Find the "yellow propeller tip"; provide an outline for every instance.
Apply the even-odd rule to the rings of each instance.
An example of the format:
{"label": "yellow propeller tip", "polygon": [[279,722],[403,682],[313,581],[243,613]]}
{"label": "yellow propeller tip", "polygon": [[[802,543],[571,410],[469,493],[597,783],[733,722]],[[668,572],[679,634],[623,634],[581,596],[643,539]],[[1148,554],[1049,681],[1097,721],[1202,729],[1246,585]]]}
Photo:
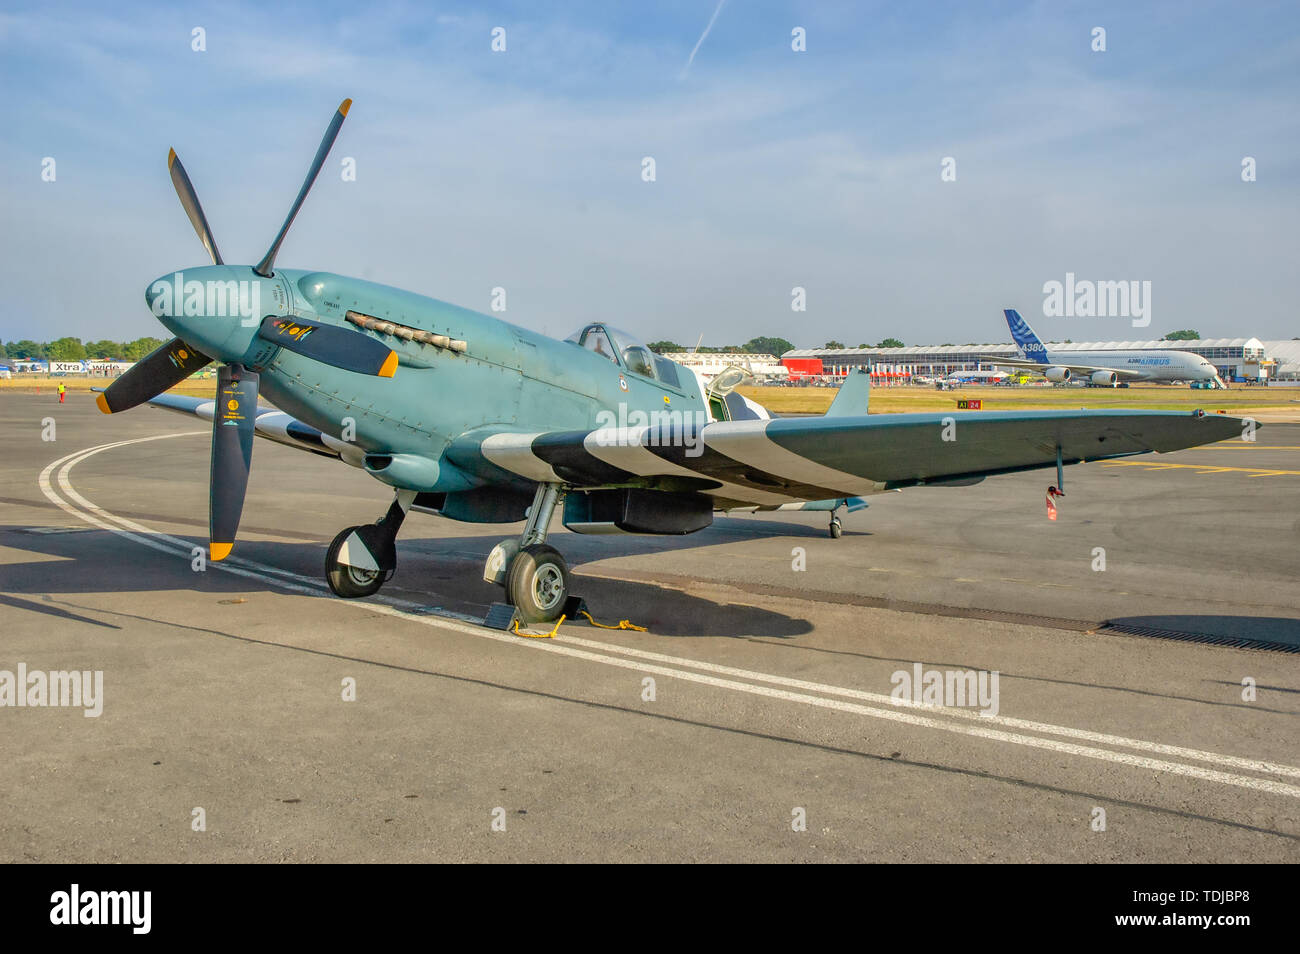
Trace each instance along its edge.
{"label": "yellow propeller tip", "polygon": [[352,98],[348,98],[343,101],[338,110],[345,118],[352,104]]}
{"label": "yellow propeller tip", "polygon": [[177,155],[173,147],[169,149],[168,164],[168,168],[170,169],[176,161]]}
{"label": "yellow propeller tip", "polygon": [[209,560],[212,562],[218,562],[225,559],[231,552],[233,548],[233,543],[225,543],[211,542]]}
{"label": "yellow propeller tip", "polygon": [[106,399],[106,395],[103,393],[99,393],[96,398],[97,407],[105,414],[111,414],[112,411]]}
{"label": "yellow propeller tip", "polygon": [[394,351],[390,350],[389,354],[377,374],[382,377],[394,378],[398,365],[398,354]]}

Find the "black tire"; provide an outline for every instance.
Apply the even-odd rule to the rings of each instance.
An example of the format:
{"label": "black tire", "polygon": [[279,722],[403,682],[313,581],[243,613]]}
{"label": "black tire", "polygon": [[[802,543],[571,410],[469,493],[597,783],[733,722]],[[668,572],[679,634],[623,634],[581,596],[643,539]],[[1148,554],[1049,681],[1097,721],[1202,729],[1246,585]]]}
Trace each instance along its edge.
{"label": "black tire", "polygon": [[512,588],[513,576],[517,565],[519,565],[518,556],[521,551],[516,551],[510,560],[506,567],[505,577],[503,587],[506,601],[513,605]]}
{"label": "black tire", "polygon": [[355,526],[344,529],[336,536],[328,549],[325,562],[325,575],[327,583],[335,595],[348,600],[372,595],[378,591],[386,580],[386,574],[382,571],[366,571],[339,563],[338,555],[349,535],[362,528]]}
{"label": "black tire", "polygon": [[507,576],[507,597],[515,607],[522,622],[529,623],[552,622],[561,616],[569,591],[569,576],[567,566],[561,553],[546,544],[535,544],[524,548],[514,557]]}
{"label": "black tire", "polygon": [[831,538],[838,539],[842,536],[842,526],[841,521],[837,518],[833,518],[829,527],[829,533]]}

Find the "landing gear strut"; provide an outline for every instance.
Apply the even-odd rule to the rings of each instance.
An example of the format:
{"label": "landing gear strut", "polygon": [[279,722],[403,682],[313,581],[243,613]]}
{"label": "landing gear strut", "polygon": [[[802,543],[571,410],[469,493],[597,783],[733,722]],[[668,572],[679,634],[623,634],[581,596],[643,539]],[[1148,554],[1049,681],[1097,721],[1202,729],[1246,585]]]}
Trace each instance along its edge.
{"label": "landing gear strut", "polygon": [[569,597],[569,572],[563,556],[545,541],[552,516],[563,495],[558,483],[539,484],[521,539],[502,541],[489,556],[484,576],[487,580],[504,586],[507,600],[516,608],[520,621],[527,623],[551,622],[559,618]]}
{"label": "landing gear strut", "polygon": [[842,524],[837,514],[839,507],[845,501],[838,501],[835,506],[830,512],[830,522],[828,531],[831,538],[838,539],[842,536]]}
{"label": "landing gear strut", "polygon": [[335,537],[327,552],[325,563],[326,581],[336,595],[343,598],[358,598],[374,595],[392,575],[396,568],[395,538],[416,495],[415,491],[399,490],[387,513],[377,523],[346,528]]}

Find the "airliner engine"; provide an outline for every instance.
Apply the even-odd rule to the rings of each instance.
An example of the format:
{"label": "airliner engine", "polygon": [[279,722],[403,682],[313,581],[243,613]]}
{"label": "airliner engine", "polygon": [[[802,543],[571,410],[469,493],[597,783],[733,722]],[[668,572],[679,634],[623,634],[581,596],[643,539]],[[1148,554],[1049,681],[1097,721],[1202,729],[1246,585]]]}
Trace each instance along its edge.
{"label": "airliner engine", "polygon": [[1068,368],[1058,367],[1050,367],[1045,372],[1045,376],[1047,380],[1053,383],[1065,383],[1069,381],[1071,377],[1071,373]]}

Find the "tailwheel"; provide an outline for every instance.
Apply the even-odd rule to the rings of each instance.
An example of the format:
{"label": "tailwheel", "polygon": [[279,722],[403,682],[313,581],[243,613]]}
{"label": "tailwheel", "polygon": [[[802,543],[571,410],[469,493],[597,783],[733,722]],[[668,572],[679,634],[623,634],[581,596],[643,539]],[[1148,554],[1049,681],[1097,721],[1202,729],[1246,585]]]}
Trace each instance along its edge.
{"label": "tailwheel", "polygon": [[562,613],[569,593],[569,574],[564,558],[555,548],[545,544],[534,544],[521,549],[510,563],[506,580],[507,599],[515,606],[521,622],[534,623],[555,621]]}
{"label": "tailwheel", "polygon": [[326,580],[331,590],[338,596],[344,598],[359,598],[372,595],[380,589],[389,575],[380,569],[367,569],[341,562],[340,556],[353,533],[364,528],[359,526],[345,528],[336,536],[328,549],[325,562]]}

